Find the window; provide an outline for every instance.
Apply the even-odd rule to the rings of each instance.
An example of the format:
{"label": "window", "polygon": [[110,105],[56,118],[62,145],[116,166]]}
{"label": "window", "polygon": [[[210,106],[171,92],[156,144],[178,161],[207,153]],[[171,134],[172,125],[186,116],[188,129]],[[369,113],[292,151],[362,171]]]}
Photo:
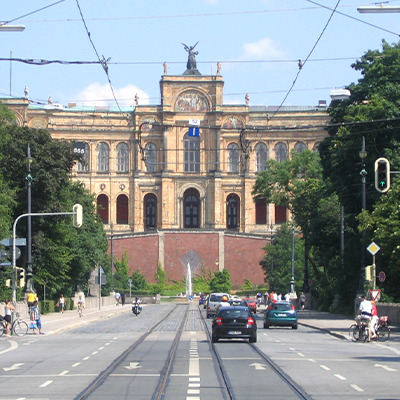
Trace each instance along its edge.
{"label": "window", "polygon": [[263,143],[259,143],[255,146],[256,162],[256,171],[265,171],[266,169],[266,163],[268,159],[268,147]]}
{"label": "window", "polygon": [[184,139],[184,168],[185,172],[200,172],[200,137],[189,137],[188,134],[185,134]]}
{"label": "window", "polygon": [[146,166],[147,172],[152,173],[156,172],[157,165],[157,161],[156,146],[154,143],[147,143],[145,147]]}
{"label": "window", "polygon": [[267,224],[267,205],[265,199],[257,199],[255,202],[256,222],[256,224]]}
{"label": "window", "polygon": [[184,228],[199,228],[199,199],[198,192],[194,190],[190,190],[185,193],[184,202]]}
{"label": "window", "polygon": [[97,149],[97,172],[108,172],[109,170],[109,147],[107,143],[102,142],[98,144]]}
{"label": "window", "polygon": [[234,143],[230,143],[228,146],[228,172],[239,172],[239,148],[238,144]]}
{"label": "window", "polygon": [[97,198],[97,211],[101,219],[104,224],[108,224],[109,220],[109,203],[108,196],[104,194],[100,194]]}
{"label": "window", "polygon": [[146,195],[144,200],[145,210],[145,230],[151,230],[156,229],[157,225],[156,226],[157,216],[157,201],[156,197],[152,194],[147,194],[149,195]]}
{"label": "window", "polygon": [[117,146],[117,172],[128,172],[129,170],[129,149],[127,144],[125,143],[119,143]]}
{"label": "window", "polygon": [[128,212],[129,214],[128,207],[128,198],[126,195],[122,194],[117,197],[117,214],[116,216],[117,224],[128,224]]}
{"label": "window", "polygon": [[80,172],[87,172],[89,171],[90,159],[90,153],[89,146],[86,142],[84,145],[84,153],[82,158],[82,162],[78,161],[77,168],[79,173]]}
{"label": "window", "polygon": [[227,197],[227,229],[237,229],[239,226],[239,198],[236,194],[232,194]]}
{"label": "window", "polygon": [[287,210],[285,206],[283,206],[275,205],[275,224],[279,224],[287,222],[287,218],[286,216]]}
{"label": "window", "polygon": [[303,142],[297,142],[294,147],[294,149],[296,153],[300,153],[308,148],[307,147]]}
{"label": "window", "polygon": [[287,145],[284,143],[280,142],[278,143],[277,143],[275,147],[276,159],[277,162],[282,162],[287,160],[288,156],[288,152]]}

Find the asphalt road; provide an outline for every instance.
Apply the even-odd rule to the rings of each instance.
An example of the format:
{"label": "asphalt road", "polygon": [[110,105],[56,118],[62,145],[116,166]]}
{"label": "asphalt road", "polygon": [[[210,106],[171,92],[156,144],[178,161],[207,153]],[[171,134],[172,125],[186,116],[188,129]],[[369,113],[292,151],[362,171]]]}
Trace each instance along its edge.
{"label": "asphalt road", "polygon": [[[0,339],[0,400],[21,399],[75,399],[100,376],[104,375],[105,379],[86,397],[92,399],[153,399],[162,376],[168,377],[162,398],[167,400],[196,399],[256,399],[264,398],[279,399],[299,398],[283,377],[302,390],[309,399],[400,399],[398,384],[400,376],[400,342],[390,341],[384,343],[354,343],[305,326],[299,326],[298,331],[287,328],[262,329],[262,320],[258,319],[258,341],[255,347],[262,351],[270,362],[261,359],[253,347],[242,341],[221,341],[214,345],[222,364],[217,362],[196,306],[190,305],[172,360],[170,372],[165,371],[166,362],[171,358],[171,345],[175,339],[187,306],[181,305],[150,333],[153,326],[174,309],[174,304],[148,305],[138,317],[129,312],[52,335],[28,335],[22,338]],[[144,333],[148,333],[147,337],[130,352],[132,347]],[[122,360],[109,370],[111,365],[123,355]],[[206,324],[210,325],[212,320],[206,320]]]}

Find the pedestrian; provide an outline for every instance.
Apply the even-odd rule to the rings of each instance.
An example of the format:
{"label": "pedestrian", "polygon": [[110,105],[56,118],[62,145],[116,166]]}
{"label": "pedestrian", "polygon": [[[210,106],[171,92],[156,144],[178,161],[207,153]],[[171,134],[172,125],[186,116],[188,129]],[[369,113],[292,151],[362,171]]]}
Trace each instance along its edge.
{"label": "pedestrian", "polygon": [[299,297],[300,309],[303,310],[305,309],[306,297],[304,293],[305,292],[301,292],[301,295]]}
{"label": "pedestrian", "polygon": [[262,296],[261,292],[258,292],[256,296],[257,298],[257,306],[260,306],[261,304],[261,300]]}
{"label": "pedestrian", "polygon": [[282,294],[278,294],[277,297],[277,301],[281,301],[282,299]]}
{"label": "pedestrian", "polygon": [[267,290],[264,294],[264,306],[267,306],[269,295],[268,291]]}
{"label": "pedestrian", "polygon": [[37,295],[33,292],[35,291],[31,290],[30,291],[27,296],[27,303],[30,313],[30,309],[33,305],[35,300],[38,300]]}
{"label": "pedestrian", "polygon": [[284,296],[285,301],[290,301],[290,294],[288,293],[287,292]]}
{"label": "pedestrian", "polygon": [[118,306],[120,301],[120,297],[121,297],[120,293],[117,291],[115,294],[116,306]]}
{"label": "pedestrian", "polygon": [[[38,302],[39,301],[35,300],[33,305],[31,308],[30,319],[31,321],[36,323],[36,326],[39,332],[39,334],[44,334],[41,329],[42,327],[41,320],[41,316],[40,311],[38,306]],[[36,330],[37,329],[33,328],[33,333],[36,334]]]}
{"label": "pedestrian", "polygon": [[83,316],[83,311],[85,307],[85,297],[83,293],[80,293],[78,297],[77,303],[78,305],[78,312],[80,307],[80,315]]}
{"label": "pedestrian", "polygon": [[5,314],[4,319],[6,322],[6,328],[5,337],[10,337],[10,328],[12,317],[12,313],[15,309],[16,308],[12,305],[10,300],[6,300],[5,309]]}
{"label": "pedestrian", "polygon": [[122,291],[121,294],[121,303],[123,307],[125,304],[126,299],[126,295],[124,291]]}
{"label": "pedestrian", "polygon": [[60,312],[63,313],[65,309],[65,298],[63,294],[61,294],[61,295],[56,305],[56,306],[60,308]]}
{"label": "pedestrian", "polygon": [[371,300],[372,310],[371,315],[372,313],[371,324],[371,338],[377,338],[376,330],[376,326],[377,326],[379,320],[378,313],[376,305],[375,300]]}

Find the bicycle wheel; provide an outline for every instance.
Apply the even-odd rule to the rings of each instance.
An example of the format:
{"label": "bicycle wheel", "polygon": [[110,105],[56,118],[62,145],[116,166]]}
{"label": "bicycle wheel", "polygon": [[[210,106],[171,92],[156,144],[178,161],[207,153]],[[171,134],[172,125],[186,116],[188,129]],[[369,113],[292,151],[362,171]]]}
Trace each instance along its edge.
{"label": "bicycle wheel", "polygon": [[377,329],[376,333],[378,338],[378,341],[385,341],[389,339],[390,335],[390,328],[389,328],[386,326],[381,326]]}
{"label": "bicycle wheel", "polygon": [[28,324],[24,321],[20,320],[16,320],[13,325],[13,331],[16,336],[25,336],[28,331]]}
{"label": "bicycle wheel", "polygon": [[2,334],[4,334],[6,330],[6,326],[4,321],[1,321],[0,324],[0,337],[4,335]]}
{"label": "bicycle wheel", "polygon": [[349,329],[349,335],[351,340],[354,341],[358,341],[360,338],[360,331],[359,327],[355,324],[353,324]]}

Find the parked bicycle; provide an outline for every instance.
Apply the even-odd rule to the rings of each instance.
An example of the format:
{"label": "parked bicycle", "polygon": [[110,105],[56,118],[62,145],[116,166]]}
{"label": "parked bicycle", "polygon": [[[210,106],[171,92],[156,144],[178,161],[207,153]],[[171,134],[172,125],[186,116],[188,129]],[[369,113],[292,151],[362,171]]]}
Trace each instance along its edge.
{"label": "parked bicycle", "polygon": [[[359,341],[364,342],[368,340],[369,333],[368,320],[363,320],[362,318],[360,325],[354,324],[349,328],[349,335],[352,341]],[[390,330],[387,316],[380,317],[375,326],[375,330],[377,337],[375,338],[379,341],[385,341],[389,339],[390,335]]]}
{"label": "parked bicycle", "polygon": [[[28,331],[28,324],[20,318],[19,312],[15,313],[15,319],[11,325],[10,328],[10,332],[11,334],[15,334],[17,336],[25,336]],[[0,317],[0,338],[6,331],[6,327],[7,323],[1,315]]]}

